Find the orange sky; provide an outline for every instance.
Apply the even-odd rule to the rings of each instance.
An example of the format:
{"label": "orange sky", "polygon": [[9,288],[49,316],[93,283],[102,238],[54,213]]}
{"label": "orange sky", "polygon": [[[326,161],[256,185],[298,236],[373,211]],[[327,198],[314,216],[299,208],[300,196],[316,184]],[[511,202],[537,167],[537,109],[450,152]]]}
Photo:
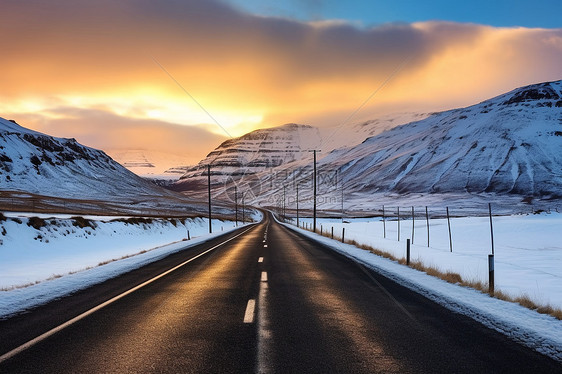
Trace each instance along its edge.
{"label": "orange sky", "polygon": [[[389,112],[412,111],[432,111],[473,104],[525,84],[562,79],[562,29],[495,28],[481,25],[440,22],[393,24],[367,28],[340,21],[305,22],[244,14],[216,1],[161,2],[123,1],[3,1],[0,17],[0,88],[0,116],[17,120],[22,125],[57,136],[74,137],[86,145],[104,149],[150,149],[183,155],[194,164],[229,135],[238,136],[256,128],[276,126],[290,121],[328,127],[340,124],[395,72],[390,80],[350,122],[359,121]],[[218,126],[189,95],[217,120]],[[167,69],[173,80],[158,64]]]}

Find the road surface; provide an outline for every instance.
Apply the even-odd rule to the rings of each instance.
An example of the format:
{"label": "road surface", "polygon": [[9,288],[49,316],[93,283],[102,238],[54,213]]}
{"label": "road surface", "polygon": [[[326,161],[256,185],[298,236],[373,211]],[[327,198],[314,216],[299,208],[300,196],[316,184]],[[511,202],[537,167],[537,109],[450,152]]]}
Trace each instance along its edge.
{"label": "road surface", "polygon": [[[0,322],[0,373],[333,373],[551,373],[562,372],[561,364],[513,342],[466,317],[454,313],[405,288],[278,224],[268,215],[263,222],[170,256],[165,259],[19,316]],[[123,296],[118,295],[175,267],[176,269]],[[95,311],[87,312],[117,295],[118,299]],[[87,315],[62,327],[56,327],[84,313]],[[22,345],[49,331],[47,335],[27,345]]]}

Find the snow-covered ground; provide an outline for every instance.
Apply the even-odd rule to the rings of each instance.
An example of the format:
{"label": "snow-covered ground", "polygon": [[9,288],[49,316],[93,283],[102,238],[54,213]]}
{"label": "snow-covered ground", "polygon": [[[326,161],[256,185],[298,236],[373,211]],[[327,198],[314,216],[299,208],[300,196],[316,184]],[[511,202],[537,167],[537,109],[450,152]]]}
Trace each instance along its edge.
{"label": "snow-covered ground", "polygon": [[[562,227],[562,214],[556,213],[546,214],[493,217],[495,256],[495,288],[511,296],[527,296],[540,304],[562,308],[562,244],[559,233]],[[429,266],[433,266],[444,271],[450,271],[460,274],[463,279],[488,282],[488,256],[491,252],[490,222],[488,217],[470,217],[466,218],[451,218],[451,234],[453,245],[453,253],[450,248],[447,219],[430,219],[430,247],[427,246],[427,225],[425,219],[415,219],[414,243],[411,247],[411,261],[418,260]],[[384,236],[384,227],[381,218],[364,218],[360,219],[346,219],[347,224],[338,219],[321,219],[317,221],[317,227],[330,232],[333,226],[335,235],[341,236],[343,227],[345,227],[345,237],[392,254],[398,258],[406,257],[406,239],[412,238],[412,219],[400,220],[400,241],[398,241],[398,224],[396,220],[386,221],[386,240]],[[311,225],[312,219],[306,218],[300,221]]]}
{"label": "snow-covered ground", "polygon": [[[497,299],[478,291],[446,282],[442,280],[376,255],[368,251],[297,228],[293,225],[285,224],[290,228],[316,240],[368,267],[442,305],[451,310],[468,316],[526,346],[562,362],[562,322],[549,315],[544,315],[516,304]],[[496,218],[497,232],[496,254],[501,260],[495,264],[500,285],[509,284],[509,278],[515,283],[532,283],[532,280],[516,280],[524,274],[544,273],[555,268],[560,269],[560,255],[556,255],[555,242],[556,237],[554,227],[562,222],[561,215],[510,217]],[[472,268],[468,272],[476,275],[484,265],[479,261],[480,256],[487,257],[486,242],[485,219],[454,219],[452,229],[456,239],[453,255],[448,251],[448,232],[445,240],[438,238],[443,235],[443,221],[434,222],[434,248],[414,246],[414,251],[433,253],[429,258],[439,264],[454,264],[455,268]],[[404,231],[404,242],[392,244],[392,239],[382,239],[382,223],[363,221],[346,224],[346,238],[355,238],[361,242],[366,242],[393,252],[400,256],[405,253],[405,240],[407,236]],[[548,296],[553,301],[557,298],[547,292],[555,292],[553,281],[541,288],[540,295]],[[340,222],[322,220],[323,228],[342,227]],[[508,256],[507,253],[511,246],[516,247],[517,255]],[[482,248],[480,252],[467,252],[461,248]],[[508,229],[514,239],[502,243],[502,238],[508,237]],[[388,235],[398,234],[389,224],[387,231]],[[550,253],[537,259],[532,254],[541,252]],[[513,259],[526,252],[530,252],[521,260]],[[424,237],[419,229],[419,243],[423,243]],[[555,277],[560,273],[550,274]],[[525,227],[524,234],[521,227]],[[548,247],[541,247],[548,243]]]}
{"label": "snow-covered ground", "polygon": [[[45,215],[34,218],[29,214],[6,214],[7,218],[0,222],[0,318],[40,304],[113,277],[156,260],[176,251],[202,242],[235,228],[235,222],[213,220],[213,234],[208,234],[208,218],[180,219],[153,219],[149,221],[134,219],[110,217],[85,217],[87,221],[60,215],[55,218]],[[185,241],[188,229],[191,240]],[[36,228],[27,224],[35,223]]]}

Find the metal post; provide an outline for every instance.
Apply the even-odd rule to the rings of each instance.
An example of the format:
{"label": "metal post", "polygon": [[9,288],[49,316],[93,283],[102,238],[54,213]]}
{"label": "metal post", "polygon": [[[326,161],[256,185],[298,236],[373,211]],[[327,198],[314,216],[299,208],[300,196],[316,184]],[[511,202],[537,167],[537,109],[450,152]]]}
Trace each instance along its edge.
{"label": "metal post", "polygon": [[415,215],[414,208],[412,205],[412,232],[411,243],[414,244],[414,240],[415,226]]}
{"label": "metal post", "polygon": [[398,206],[397,208],[397,227],[398,241],[400,241],[400,210]]}
{"label": "metal post", "polygon": [[382,209],[383,221],[383,237],[386,238],[386,228],[385,213],[385,209],[384,204]]}
{"label": "metal post", "polygon": [[333,239],[334,235],[334,229],[332,225],[331,230],[331,239]]}
{"label": "metal post", "polygon": [[494,273],[494,256],[495,255],[492,254],[488,255],[489,273],[489,293],[492,294],[494,293],[495,284]]}
{"label": "metal post", "polygon": [[427,245],[429,248],[430,244],[430,236],[429,219],[428,208],[426,205],[425,209],[426,213],[426,217],[427,235]]}
{"label": "metal post", "polygon": [[211,173],[210,169],[210,165],[209,163],[207,167],[208,181],[208,209],[209,229],[209,233],[212,233],[212,225],[211,200],[211,181],[210,177]]}
{"label": "metal post", "polygon": [[343,227],[342,230],[342,243],[345,243],[345,227]]}
{"label": "metal post", "polygon": [[494,242],[493,227],[492,212],[491,207],[491,203],[489,203],[489,215],[491,234],[491,245],[492,255],[494,255]]}
{"label": "metal post", "polygon": [[410,239],[407,239],[406,244],[406,261],[407,265],[410,265],[410,247],[411,247],[410,243]]}
{"label": "metal post", "polygon": [[191,240],[190,236],[190,232],[191,231],[187,230],[187,239],[190,240]]}
{"label": "metal post", "polygon": [[447,217],[448,225],[448,230],[450,246],[450,252],[453,252],[452,239],[451,230],[450,219],[449,210],[447,206],[446,208]]}

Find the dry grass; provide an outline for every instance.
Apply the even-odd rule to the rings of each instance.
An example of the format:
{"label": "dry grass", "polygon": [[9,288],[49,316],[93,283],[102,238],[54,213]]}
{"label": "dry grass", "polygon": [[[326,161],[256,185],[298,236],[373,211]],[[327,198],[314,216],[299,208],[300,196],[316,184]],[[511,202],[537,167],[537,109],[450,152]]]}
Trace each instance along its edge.
{"label": "dry grass", "polygon": [[[449,271],[443,271],[433,266],[426,265],[421,261],[411,261],[409,267],[421,271],[450,283],[459,285],[464,287],[468,287],[490,295],[492,297],[506,301],[520,304],[522,306],[542,314],[550,315],[559,320],[562,320],[562,309],[554,307],[548,304],[542,305],[534,301],[527,295],[523,295],[515,297],[508,295],[501,291],[497,290],[492,293],[489,292],[487,283],[480,281],[463,279],[460,274]],[[391,260],[406,266],[406,258],[397,258],[391,254],[353,240],[345,240],[346,243],[371,252],[377,255]],[[334,235],[333,239],[342,242],[341,237]],[[323,236],[331,237],[331,232],[325,232]]]}

